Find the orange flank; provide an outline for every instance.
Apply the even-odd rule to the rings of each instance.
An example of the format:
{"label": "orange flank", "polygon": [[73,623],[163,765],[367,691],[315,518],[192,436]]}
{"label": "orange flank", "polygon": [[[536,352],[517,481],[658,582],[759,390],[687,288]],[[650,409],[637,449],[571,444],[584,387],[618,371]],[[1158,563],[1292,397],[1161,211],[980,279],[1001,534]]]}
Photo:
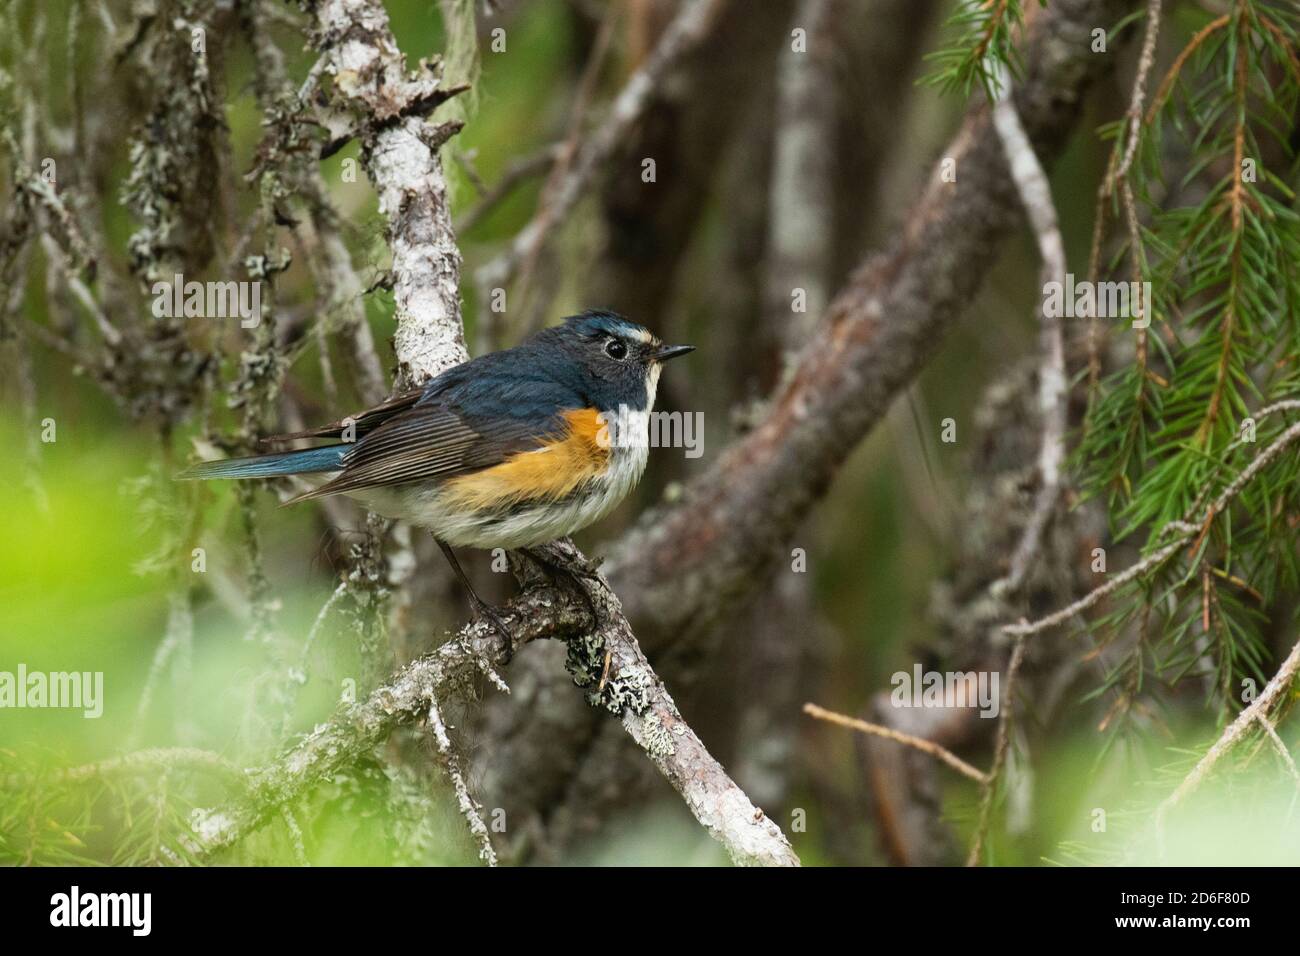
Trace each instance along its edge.
{"label": "orange flank", "polygon": [[507,506],[523,501],[557,500],[571,493],[586,481],[603,475],[608,467],[610,450],[600,436],[602,426],[596,409],[579,409],[562,412],[569,425],[564,437],[535,450],[517,453],[499,465],[448,480],[443,488],[452,507],[478,510]]}

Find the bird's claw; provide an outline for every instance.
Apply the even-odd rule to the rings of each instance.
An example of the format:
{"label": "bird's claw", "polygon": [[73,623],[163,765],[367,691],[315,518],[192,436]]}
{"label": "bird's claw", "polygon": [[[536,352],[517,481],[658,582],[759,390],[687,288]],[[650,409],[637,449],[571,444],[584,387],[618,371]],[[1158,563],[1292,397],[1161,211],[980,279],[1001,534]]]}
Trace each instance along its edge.
{"label": "bird's claw", "polygon": [[502,657],[501,664],[508,665],[512,659],[515,651],[516,641],[512,631],[497,608],[479,599],[473,599],[472,605],[475,618],[479,620],[486,620],[503,639],[504,652]]}

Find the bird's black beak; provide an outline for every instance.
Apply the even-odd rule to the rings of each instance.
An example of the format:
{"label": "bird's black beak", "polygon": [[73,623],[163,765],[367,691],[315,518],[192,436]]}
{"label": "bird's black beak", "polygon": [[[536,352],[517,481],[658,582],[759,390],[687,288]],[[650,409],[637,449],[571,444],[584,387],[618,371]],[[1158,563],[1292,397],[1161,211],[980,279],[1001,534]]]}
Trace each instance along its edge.
{"label": "bird's black beak", "polygon": [[695,350],[695,346],[687,345],[673,345],[671,346],[662,346],[656,350],[653,356],[655,361],[662,363],[674,358],[687,354]]}

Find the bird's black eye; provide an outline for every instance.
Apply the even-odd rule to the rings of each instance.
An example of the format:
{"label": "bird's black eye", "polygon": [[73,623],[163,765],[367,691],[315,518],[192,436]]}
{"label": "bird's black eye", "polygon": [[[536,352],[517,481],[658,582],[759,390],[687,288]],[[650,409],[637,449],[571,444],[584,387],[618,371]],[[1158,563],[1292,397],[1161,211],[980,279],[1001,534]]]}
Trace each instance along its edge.
{"label": "bird's black eye", "polygon": [[626,345],[621,341],[617,339],[612,339],[605,344],[605,353],[616,360],[622,360],[627,356],[628,350]]}

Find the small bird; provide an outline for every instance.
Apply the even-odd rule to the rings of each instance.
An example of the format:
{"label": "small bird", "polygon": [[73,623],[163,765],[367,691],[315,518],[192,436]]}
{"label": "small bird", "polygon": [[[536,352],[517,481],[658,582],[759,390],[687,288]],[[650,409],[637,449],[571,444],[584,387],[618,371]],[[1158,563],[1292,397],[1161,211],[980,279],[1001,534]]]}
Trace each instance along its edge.
{"label": "small bird", "polygon": [[475,614],[489,617],[507,640],[507,654],[514,640],[496,612],[476,595],[451,547],[529,549],[580,530],[606,516],[638,482],[647,464],[649,419],[663,363],[695,349],[687,345],[666,346],[644,328],[611,311],[598,310],[569,317],[562,324],[539,331],[518,346],[475,358],[365,411],[321,427],[267,438],[268,442],[308,438],[345,439],[327,446],[197,464],[176,476],[181,479],[242,479],[335,472],[328,481],[289,503],[343,493],[383,516],[404,520],[431,532],[467,591]]}

